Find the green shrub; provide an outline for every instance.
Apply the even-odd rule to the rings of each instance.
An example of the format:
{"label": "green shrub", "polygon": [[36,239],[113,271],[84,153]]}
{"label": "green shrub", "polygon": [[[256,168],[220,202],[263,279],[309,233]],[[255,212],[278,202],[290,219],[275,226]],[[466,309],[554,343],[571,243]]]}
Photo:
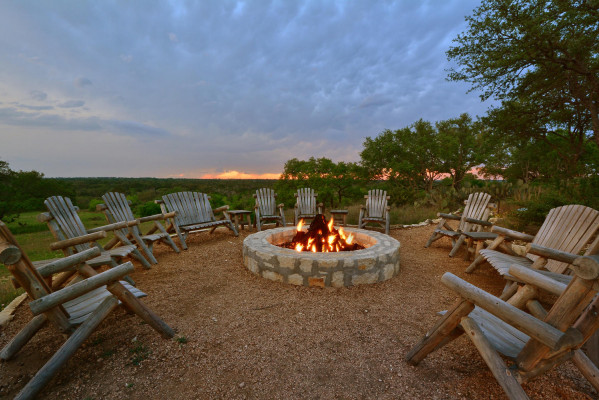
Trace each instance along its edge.
{"label": "green shrub", "polygon": [[140,217],[150,216],[153,215],[161,213],[161,209],[160,206],[153,201],[148,201],[140,205],[135,208],[135,213]]}
{"label": "green shrub", "polygon": [[98,199],[91,199],[89,202],[88,206],[88,210],[93,212],[96,211],[96,206],[103,203],[103,201]]}

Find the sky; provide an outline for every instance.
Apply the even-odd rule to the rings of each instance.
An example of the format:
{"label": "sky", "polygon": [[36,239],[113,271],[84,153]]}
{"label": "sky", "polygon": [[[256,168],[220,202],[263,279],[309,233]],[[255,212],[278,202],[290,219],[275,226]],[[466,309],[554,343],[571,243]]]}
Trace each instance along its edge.
{"label": "sky", "polygon": [[432,122],[456,117],[465,112],[482,117],[490,104],[482,103],[477,92],[468,93],[469,84],[446,81],[447,71],[452,65],[444,54],[458,34],[466,30],[465,16],[478,6],[480,0],[324,1],[229,1],[225,0],[183,1],[26,1],[0,1],[0,160],[8,161],[12,170],[37,170],[50,177],[120,176],[125,177],[241,178],[248,177],[278,178],[286,161],[293,158],[326,157],[336,161],[359,161],[364,140],[387,129],[396,130],[410,125],[421,118]]}

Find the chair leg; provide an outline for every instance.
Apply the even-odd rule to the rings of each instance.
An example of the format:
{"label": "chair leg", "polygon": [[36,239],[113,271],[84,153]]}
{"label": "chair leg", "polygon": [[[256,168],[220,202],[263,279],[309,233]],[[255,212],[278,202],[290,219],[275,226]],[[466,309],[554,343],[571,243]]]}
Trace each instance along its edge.
{"label": "chair leg", "polygon": [[151,268],[151,265],[145,258],[138,249],[135,249],[131,254],[132,257],[136,259],[141,263],[144,268],[149,269]]}
{"label": "chair leg", "polygon": [[494,349],[476,322],[468,316],[462,319],[461,324],[467,334],[475,345],[481,356],[504,391],[507,395],[509,399],[528,399],[528,397],[513,374],[508,369],[504,362]]}
{"label": "chair leg", "polygon": [[582,374],[589,382],[593,386],[598,393],[599,391],[599,369],[595,365],[586,355],[581,349],[575,351],[572,361]]}
{"label": "chair leg", "polygon": [[235,226],[232,221],[229,220],[228,224],[228,228],[232,231],[237,238],[239,235],[238,231],[235,227]]}
{"label": "chair leg", "polygon": [[423,339],[418,344],[414,346],[406,356],[406,361],[415,366],[431,352],[439,348],[442,342],[448,343],[446,336],[454,336],[454,330],[459,324],[461,319],[470,313],[474,308],[474,304],[465,300],[460,298],[451,309],[447,311],[425,335]]}
{"label": "chair leg", "polygon": [[33,318],[0,352],[0,359],[6,361],[12,358],[45,324],[47,322],[47,318],[43,313]]}
{"label": "chair leg", "polygon": [[48,362],[44,365],[15,398],[16,399],[31,399],[35,397],[75,352],[80,346],[91,334],[95,329],[104,319],[118,304],[118,299],[112,295],[103,300],[96,310],[88,317],[60,348]]}
{"label": "chair leg", "polygon": [[107,289],[119,299],[125,305],[127,309],[134,312],[154,329],[161,334],[164,338],[168,339],[174,336],[174,332],[172,328],[165,323],[162,319],[155,314],[119,282],[115,282],[107,286]]}
{"label": "chair leg", "polygon": [[457,252],[460,248],[466,238],[464,234],[460,235],[449,254],[449,257],[453,257]]}
{"label": "chair leg", "polygon": [[385,228],[385,232],[388,236],[389,235],[390,229],[390,216],[388,212],[386,216]]}

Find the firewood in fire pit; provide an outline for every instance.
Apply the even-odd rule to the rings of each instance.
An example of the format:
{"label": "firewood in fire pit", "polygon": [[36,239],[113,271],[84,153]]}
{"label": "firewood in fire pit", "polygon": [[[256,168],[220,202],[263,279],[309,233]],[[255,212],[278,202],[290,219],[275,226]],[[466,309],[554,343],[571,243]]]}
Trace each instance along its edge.
{"label": "firewood in fire pit", "polygon": [[352,251],[365,248],[361,245],[353,242],[353,234],[346,236],[342,230],[340,231],[334,228],[332,219],[328,224],[323,214],[317,214],[314,218],[306,232],[301,230],[303,219],[298,225],[297,233],[292,240],[279,246],[292,249],[299,251],[324,252]]}

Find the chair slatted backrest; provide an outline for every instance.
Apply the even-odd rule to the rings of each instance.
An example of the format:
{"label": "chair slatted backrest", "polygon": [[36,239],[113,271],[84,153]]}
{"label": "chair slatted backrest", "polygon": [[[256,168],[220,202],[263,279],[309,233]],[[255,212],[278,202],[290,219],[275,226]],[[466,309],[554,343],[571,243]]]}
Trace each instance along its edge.
{"label": "chair slatted backrest", "polygon": [[[131,209],[125,194],[117,192],[109,192],[101,196],[112,218],[111,223],[133,221],[136,219]],[[139,230],[138,226],[132,226],[131,228],[135,233],[139,234]],[[121,232],[126,235],[128,234],[128,229],[121,229]]]}
{"label": "chair slatted backrest", "polygon": [[[543,224],[534,238],[532,243],[553,249],[575,254],[579,254],[597,233],[599,229],[599,211],[593,209],[582,205],[567,205],[551,209]],[[567,269],[569,264],[550,259],[544,267],[553,272],[564,273]],[[592,254],[596,249],[597,245],[593,244],[586,249],[585,254]],[[528,254],[529,259],[534,260],[539,256]],[[598,236],[594,242],[598,242],[599,238]]]}
{"label": "chair slatted backrest", "polygon": [[490,211],[489,204],[491,197],[489,194],[483,192],[471,193],[467,200],[464,211],[461,218],[458,229],[462,232],[476,232],[483,228],[481,225],[470,223],[465,221],[466,218],[471,218],[486,221],[489,216]]}
{"label": "chair slatted backrest", "polygon": [[210,203],[210,198],[207,194],[198,192],[178,192],[169,194],[163,196],[163,200],[169,212],[176,211],[175,223],[181,226],[205,223],[216,221]]}
{"label": "chair slatted backrest", "polygon": [[309,188],[302,188],[297,190],[297,202],[300,215],[312,215],[317,213],[317,207],[316,200],[317,194],[315,194],[313,189]]}
{"label": "chair slatted backrest", "polygon": [[[53,196],[46,199],[44,203],[61,232],[65,237],[67,239],[79,237],[87,234],[88,233],[81,220],[77,212],[77,208],[72,203],[70,198],[59,196]],[[74,246],[78,253],[91,248],[92,244],[90,243],[82,243]]]}
{"label": "chair slatted backrest", "polygon": [[272,216],[276,215],[276,194],[274,190],[269,188],[261,188],[256,191],[256,204],[258,205],[261,216]]}
{"label": "chair slatted backrest", "polygon": [[379,189],[375,189],[373,190],[369,190],[366,202],[366,207],[369,217],[378,218],[384,218],[386,212],[387,204],[387,192]]}

